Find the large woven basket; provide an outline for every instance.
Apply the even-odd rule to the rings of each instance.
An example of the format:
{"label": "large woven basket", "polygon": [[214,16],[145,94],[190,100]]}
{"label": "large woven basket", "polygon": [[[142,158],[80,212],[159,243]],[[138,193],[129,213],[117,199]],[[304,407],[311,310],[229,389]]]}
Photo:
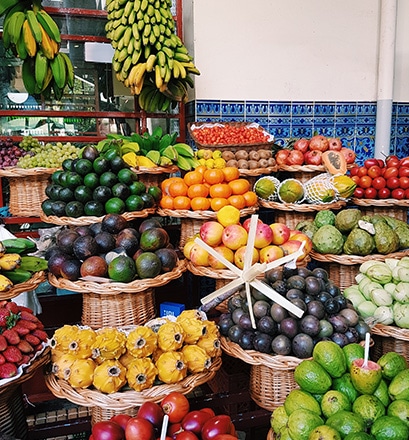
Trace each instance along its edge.
{"label": "large woven basket", "polygon": [[159,167],[148,168],[144,167],[139,167],[131,168],[138,176],[138,180],[143,183],[148,187],[153,186],[160,186],[161,182],[162,182],[172,174],[177,173],[181,170],[175,165],[172,166],[164,167],[157,166]]}
{"label": "large woven basket", "polygon": [[362,256],[343,254],[338,255],[332,254],[322,254],[312,250],[310,253],[311,258],[318,261],[323,262],[331,262],[340,264],[345,265],[352,265],[361,264],[366,261],[375,260],[379,261],[383,261],[387,258],[399,259],[405,256],[409,256],[409,250],[405,250],[400,252],[393,253],[385,255],[381,254],[370,254],[366,256]]}
{"label": "large woven basket", "polygon": [[372,337],[375,343],[372,352],[373,360],[377,361],[384,353],[393,351],[402,354],[407,359],[409,359],[409,330],[397,327],[398,326],[388,326],[380,324],[376,324],[371,330]]}
{"label": "large woven basket", "polygon": [[408,218],[409,200],[384,199],[380,200],[372,199],[365,199],[351,198],[351,204],[355,205],[366,215],[387,215],[402,221],[407,222]]}
{"label": "large woven basket", "polygon": [[[170,217],[183,218],[183,219],[187,218],[194,219],[209,220],[216,219],[217,215],[217,212],[208,210],[200,210],[196,211],[188,210],[172,210],[168,209],[158,208],[156,213],[161,216]],[[240,210],[240,216],[243,217],[253,214],[258,210],[258,205],[251,207],[245,208]]]}
{"label": "large woven basket", "polygon": [[24,169],[16,167],[11,167],[6,169],[0,170],[0,177],[6,177],[9,183],[9,210],[11,214],[15,216],[32,217],[40,216],[42,212],[41,205],[43,201],[47,198],[45,190],[50,181],[50,176],[58,169],[54,168],[40,168]]}
{"label": "large woven basket", "polygon": [[[52,216],[47,216],[42,211],[39,215],[41,220],[46,223],[64,226],[64,225],[75,226],[89,225],[101,222],[104,216],[99,217],[93,216],[82,216],[77,218],[64,216],[60,217],[51,215]],[[140,211],[136,211],[126,212],[120,215],[129,221],[138,218],[145,218],[152,214],[156,213],[156,208],[148,208]]]}
{"label": "large woven basket", "polygon": [[348,287],[356,283],[355,278],[359,271],[360,264],[346,265],[343,264],[330,262],[326,263],[319,261],[318,266],[321,267],[327,271],[329,279],[339,287],[342,291]]}
{"label": "large woven basket", "polygon": [[40,271],[34,273],[30,279],[23,283],[15,284],[9,291],[0,292],[0,300],[8,300],[14,298],[20,294],[24,292],[29,292],[36,289],[40,284],[46,280],[46,271]]}
{"label": "large woven basket", "polygon": [[140,392],[129,390],[120,391],[115,393],[105,394],[93,389],[76,389],[71,387],[66,380],[59,379],[52,373],[46,374],[45,379],[46,385],[56,397],[66,399],[73,403],[87,407],[98,407],[101,411],[108,412],[105,415],[109,417],[109,412],[113,411],[118,412],[122,412],[131,410],[147,401],[155,402],[159,402],[171,392],[176,391],[184,394],[188,394],[196,388],[212,379],[222,364],[221,357],[217,357],[213,361],[209,369],[201,373],[189,375],[180,382],[173,384],[169,384],[157,385]]}

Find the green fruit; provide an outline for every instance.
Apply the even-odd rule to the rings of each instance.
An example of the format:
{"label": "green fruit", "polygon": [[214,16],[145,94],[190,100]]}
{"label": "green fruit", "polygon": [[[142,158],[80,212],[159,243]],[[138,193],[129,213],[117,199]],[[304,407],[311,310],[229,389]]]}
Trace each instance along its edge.
{"label": "green fruit", "polygon": [[322,400],[321,405],[322,412],[326,418],[328,418],[337,412],[341,410],[350,411],[351,409],[351,403],[346,395],[339,391],[335,390],[329,390],[324,395]]}
{"label": "green fruit", "polygon": [[84,205],[84,211],[85,215],[90,216],[100,217],[104,215],[105,213],[104,205],[101,202],[93,200],[88,202]]}
{"label": "green fruit", "polygon": [[98,201],[102,203],[104,203],[109,200],[112,196],[112,192],[111,188],[104,186],[99,186],[93,190],[93,200]]}
{"label": "green fruit", "polygon": [[392,400],[400,399],[404,399],[409,400],[409,369],[406,369],[397,374],[392,380],[389,385],[388,391],[390,396]]}
{"label": "green fruit", "polygon": [[389,405],[390,401],[388,386],[387,382],[383,379],[382,379],[379,384],[373,395],[379,399],[386,408]]}
{"label": "green fruit", "polygon": [[57,170],[52,174],[51,179],[51,180],[53,183],[60,184],[60,179],[59,181],[61,174],[65,171],[61,170]]}
{"label": "green fruit", "polygon": [[66,204],[65,210],[65,214],[69,217],[77,218],[83,216],[84,212],[84,206],[81,202],[77,201],[71,201]]}
{"label": "green fruit", "polygon": [[352,383],[350,373],[345,373],[344,375],[339,378],[335,378],[333,381],[333,389],[341,392],[348,397],[349,401],[352,403],[355,401],[359,394],[359,393],[355,388]]}
{"label": "green fruit", "polygon": [[74,163],[74,169],[79,175],[84,176],[93,171],[93,165],[91,161],[83,158]]}
{"label": "green fruit", "polygon": [[145,193],[146,191],[146,187],[144,183],[139,181],[135,181],[130,184],[129,187],[131,191],[131,194],[136,195],[140,195]]}
{"label": "green fruit", "polygon": [[281,201],[285,203],[294,203],[301,202],[304,198],[305,192],[302,183],[295,179],[287,179],[281,183],[278,189],[278,196]]}
{"label": "green fruit", "polygon": [[321,415],[321,409],[318,403],[308,392],[297,389],[294,389],[288,394],[284,402],[284,407],[288,416],[297,409],[304,408],[314,412],[319,415]]}
{"label": "green fruit", "polygon": [[51,184],[46,186],[45,192],[46,196],[52,200],[54,200],[56,201],[60,199],[60,195],[59,197],[60,191],[64,188],[60,185],[56,184]]}
{"label": "green fruit", "polygon": [[409,401],[400,399],[392,402],[390,404],[387,409],[387,415],[392,416],[398,417],[400,419],[409,427]]}
{"label": "green fruit", "polygon": [[294,378],[296,382],[300,387],[300,388],[313,394],[317,393],[319,394],[323,394],[329,390],[331,386],[332,382],[330,375],[326,371],[319,363],[313,360],[306,359],[301,362],[295,369],[294,374]]}
{"label": "green fruit", "polygon": [[75,199],[74,192],[72,189],[68,188],[62,188],[60,192],[59,191],[59,196],[60,200],[67,202],[73,201]]}
{"label": "green fruit", "polygon": [[388,380],[392,380],[398,373],[406,369],[407,369],[407,364],[406,360],[404,356],[396,352],[387,352],[380,357],[377,362],[381,367],[383,377]]}
{"label": "green fruit", "polygon": [[108,160],[103,157],[98,157],[94,160],[93,165],[93,170],[99,175],[103,174],[105,172],[109,171],[110,167],[110,164]]}
{"label": "green fruit", "polygon": [[353,361],[353,360],[357,359],[364,358],[364,347],[361,345],[357,343],[352,343],[344,346],[342,349],[344,353],[346,361],[347,368],[348,372],[350,368]]}
{"label": "green fruit", "polygon": [[363,418],[359,415],[349,411],[339,411],[327,419],[326,424],[332,427],[337,430],[340,434],[342,438],[351,433],[364,432],[365,430],[365,424]]}
{"label": "green fruit", "polygon": [[144,204],[143,200],[140,196],[136,195],[130,195],[125,201],[126,208],[128,212],[139,211],[143,210],[144,206]]}
{"label": "green fruit", "polygon": [[372,426],[370,433],[374,436],[376,440],[407,440],[409,437],[409,429],[405,423],[400,419],[398,417],[385,415],[376,420]]}
{"label": "green fruit", "polygon": [[330,376],[334,378],[341,377],[346,371],[346,361],[344,353],[342,349],[339,345],[334,342],[330,341],[320,341],[314,346],[313,353],[313,359],[323,367],[327,371]]}
{"label": "green fruit", "polygon": [[99,176],[95,173],[88,173],[88,174],[84,176],[83,181],[84,185],[92,189],[94,189],[99,186]]}
{"label": "green fruit", "polygon": [[140,195],[144,203],[144,208],[146,209],[151,208],[155,206],[155,200],[152,195],[147,193],[144,193]]}
{"label": "green fruit", "polygon": [[162,192],[160,188],[156,186],[152,186],[148,188],[148,194],[152,196],[154,198],[155,202],[159,202],[162,197]]}
{"label": "green fruit", "polygon": [[92,194],[93,196],[92,190],[84,185],[79,185],[74,191],[74,196],[76,200],[80,202],[85,204],[87,202],[92,200]]}
{"label": "green fruit", "polygon": [[117,197],[123,200],[126,200],[131,194],[129,187],[126,184],[122,183],[118,182],[120,183],[116,183],[112,188],[112,193],[114,197]]}
{"label": "green fruit", "polygon": [[138,276],[142,279],[149,278],[153,278],[159,275],[161,271],[161,262],[159,258],[155,253],[151,252],[144,252],[139,255],[135,262],[136,269]]}
{"label": "green fruit", "polygon": [[169,242],[169,236],[165,229],[161,228],[152,228],[145,231],[141,234],[140,241],[140,248],[144,251],[148,251],[153,252],[161,248],[166,247]]}
{"label": "green fruit", "polygon": [[280,406],[273,410],[270,420],[270,424],[275,433],[279,433],[287,424],[288,420],[288,415],[283,405]]}
{"label": "green fruit", "polygon": [[116,174],[111,171],[106,171],[100,175],[100,180],[99,178],[100,184],[100,185],[105,186],[112,188],[117,182],[118,184],[118,178]]}
{"label": "green fruit", "polygon": [[116,156],[109,160],[109,164],[112,171],[116,173],[117,173],[121,170],[127,167],[127,165],[122,158],[123,157],[117,156]]}
{"label": "green fruit", "polygon": [[65,159],[62,163],[62,167],[64,171],[71,171],[72,169],[73,159]]}
{"label": "green fruit", "polygon": [[83,184],[83,180],[81,176],[78,173],[74,172],[68,172],[68,174],[66,178],[66,183],[67,187],[74,190],[74,189]]}
{"label": "green fruit", "polygon": [[351,379],[354,386],[360,393],[365,394],[373,394],[378,386],[382,378],[382,372],[380,366],[376,363],[372,361],[368,360],[366,365],[364,365],[364,359],[357,359],[353,361],[350,369]]}
{"label": "green fruit", "polygon": [[127,283],[133,281],[136,275],[136,270],[135,261],[130,257],[123,255],[119,255],[110,262],[108,266],[108,274],[109,278],[115,281]]}
{"label": "green fruit", "polygon": [[119,182],[129,185],[134,182],[138,181],[138,176],[135,172],[128,168],[123,168],[117,172],[117,174]]}
{"label": "green fruit", "polygon": [[341,436],[336,429],[326,425],[321,425],[312,430],[308,438],[308,440],[341,440]]}
{"label": "green fruit", "polygon": [[357,433],[351,433],[347,435],[344,439],[345,440],[375,440],[375,438],[371,435],[365,432],[359,432]]}
{"label": "green fruit", "polygon": [[321,417],[315,413],[306,409],[301,408],[294,411],[289,417],[287,425],[288,429],[291,439],[296,440],[308,440],[311,431],[324,423]]}
{"label": "green fruit", "polygon": [[66,202],[60,200],[58,201],[53,201],[52,204],[52,210],[53,214],[59,217],[67,215],[65,213]]}
{"label": "green fruit", "polygon": [[125,212],[126,208],[125,202],[121,199],[117,197],[112,197],[114,198],[110,198],[105,204],[104,206],[107,214],[122,214]]}
{"label": "green fruit", "polygon": [[48,216],[53,214],[52,207],[52,205],[53,201],[49,199],[45,199],[41,204],[42,212],[43,210],[44,214]]}
{"label": "green fruit", "polygon": [[266,178],[262,178],[258,179],[254,187],[254,191],[258,197],[259,197],[266,200],[270,197],[272,197],[276,194],[277,188],[276,184],[272,179]]}
{"label": "green fruit", "polygon": [[365,394],[358,397],[355,401],[352,406],[352,411],[355,413],[360,415],[363,419],[367,428],[369,428],[373,424],[375,420],[382,416],[386,413],[385,407],[382,403],[376,396],[370,395]]}

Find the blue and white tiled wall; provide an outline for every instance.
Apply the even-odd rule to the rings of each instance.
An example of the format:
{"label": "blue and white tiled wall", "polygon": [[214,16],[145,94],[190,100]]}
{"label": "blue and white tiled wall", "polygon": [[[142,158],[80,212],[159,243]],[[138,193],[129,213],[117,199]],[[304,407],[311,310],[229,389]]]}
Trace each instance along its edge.
{"label": "blue and white tiled wall", "polygon": [[[262,126],[274,136],[277,144],[285,146],[289,139],[304,137],[310,138],[315,134],[340,137],[344,146],[353,149],[357,155],[357,162],[361,163],[367,158],[374,156],[376,113],[376,102],[332,102],[238,101],[196,100],[188,103],[186,107],[186,122],[192,122],[241,121],[256,122]],[[409,103],[394,103],[393,108],[390,145],[391,153],[402,157],[409,156]]]}

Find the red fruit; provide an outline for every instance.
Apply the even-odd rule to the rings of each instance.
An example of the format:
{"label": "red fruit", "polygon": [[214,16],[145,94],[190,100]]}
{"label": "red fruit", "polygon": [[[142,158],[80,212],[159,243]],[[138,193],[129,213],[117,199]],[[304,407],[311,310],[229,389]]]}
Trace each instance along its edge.
{"label": "red fruit", "polygon": [[405,192],[405,199],[409,199],[409,189],[406,189]]}
{"label": "red fruit", "polygon": [[212,440],[237,440],[237,436],[232,434],[219,434]]}
{"label": "red fruit", "polygon": [[401,188],[395,188],[397,189],[393,189],[391,193],[392,198],[399,200],[401,200],[405,198],[405,190]]}
{"label": "red fruit", "polygon": [[126,426],[125,432],[125,436],[126,440],[154,440],[155,436],[154,426],[147,420],[136,416],[136,417],[131,418],[128,422]]}
{"label": "red fruit", "polygon": [[47,341],[48,337],[47,333],[45,331],[38,329],[36,329],[30,333],[40,339],[39,340],[44,342]]}
{"label": "red fruit", "polygon": [[377,196],[377,191],[376,189],[372,187],[369,187],[365,189],[364,194],[364,198],[371,199],[375,199]]}
{"label": "red fruit", "polygon": [[22,354],[20,350],[15,346],[8,346],[7,349],[2,352],[5,358],[8,362],[15,363],[19,363],[22,359]]}
{"label": "red fruit", "polygon": [[198,438],[193,432],[189,431],[184,431],[175,435],[175,440],[199,440],[199,436]]}
{"label": "red fruit", "polygon": [[323,152],[328,150],[329,146],[329,142],[327,138],[325,136],[321,135],[314,135],[310,140],[309,149],[312,150],[317,150]]}
{"label": "red fruit", "polygon": [[368,169],[366,167],[362,166],[358,168],[357,176],[362,177],[367,175],[368,171]]}
{"label": "red fruit", "polygon": [[9,301],[8,303],[7,301],[6,308],[12,313],[17,314],[19,311],[18,305],[14,302],[13,301]]}
{"label": "red fruit", "polygon": [[400,177],[399,180],[400,188],[404,189],[408,189],[409,187],[409,177]]}
{"label": "red fruit", "polygon": [[364,196],[364,189],[359,187],[357,187],[354,192],[354,197],[359,198],[363,198]]}
{"label": "red fruit", "polygon": [[361,177],[359,182],[359,186],[365,189],[366,188],[370,188],[372,185],[372,178],[366,175]]}
{"label": "red fruit", "polygon": [[301,138],[296,141],[295,142],[293,146],[294,150],[297,150],[303,152],[301,153],[305,153],[308,150],[309,146],[309,140],[305,138]]}
{"label": "red fruit", "polygon": [[371,159],[366,159],[364,162],[364,166],[369,169],[370,168],[373,166],[379,166],[378,161],[378,160],[374,158],[369,158]]}
{"label": "red fruit", "polygon": [[183,429],[187,431],[191,431],[196,434],[200,434],[202,428],[205,422],[213,416],[206,412],[198,410],[194,410],[189,412],[183,419],[181,423]]}
{"label": "red fruit", "polygon": [[18,371],[16,365],[12,363],[7,362],[1,365],[0,366],[0,379],[4,379],[16,376]]}
{"label": "red fruit", "polygon": [[30,308],[22,305],[18,305],[18,308],[20,312],[23,311],[30,312],[28,313],[34,314],[34,311]]}
{"label": "red fruit", "polygon": [[39,345],[41,341],[40,340],[38,337],[32,334],[27,334],[24,338],[26,341],[34,347]]}
{"label": "red fruit", "polygon": [[407,166],[400,166],[398,170],[398,176],[401,177],[409,177],[409,167]]}
{"label": "red fruit", "polygon": [[375,178],[374,178],[372,182],[372,186],[377,190],[384,188],[385,188],[386,184],[386,181],[384,177],[380,176]]}
{"label": "red fruit", "polygon": [[229,415],[219,415],[214,417],[213,417],[206,421],[202,429],[201,435],[203,440],[213,440],[217,436],[223,434],[234,434],[235,430],[234,426]]}
{"label": "red fruit", "polygon": [[0,352],[4,351],[7,348],[8,344],[8,343],[5,337],[3,336],[5,335],[0,334]]}
{"label": "red fruit", "polygon": [[31,330],[24,326],[20,325],[20,323],[17,323],[13,328],[18,334],[20,337],[25,335],[29,334]]}
{"label": "red fruit", "polygon": [[17,321],[16,325],[27,328],[30,331],[37,329],[37,324],[31,321],[30,321],[23,319],[19,319],[21,320]]}
{"label": "red fruit", "polygon": [[138,411],[137,416],[145,419],[152,423],[154,426],[159,428],[162,425],[164,414],[161,407],[158,403],[148,401],[143,403],[140,407]]}
{"label": "red fruit", "polygon": [[20,337],[17,332],[13,329],[5,329],[2,334],[6,339],[9,344],[13,345],[17,345],[20,341]]}
{"label": "red fruit", "polygon": [[400,166],[403,167],[409,167],[409,156],[407,157],[406,157],[400,160]]}
{"label": "red fruit", "polygon": [[333,137],[328,139],[329,146],[328,147],[329,150],[340,151],[342,148],[342,143],[340,138]]}
{"label": "red fruit", "polygon": [[349,170],[350,177],[355,176],[358,174],[359,168],[358,166],[355,166],[353,167]]}
{"label": "red fruit", "polygon": [[126,414],[117,414],[113,416],[112,416],[110,420],[118,424],[125,430],[126,426],[126,425],[131,418],[132,418],[130,415]]}
{"label": "red fruit", "polygon": [[190,406],[189,401],[184,394],[176,391],[170,393],[162,400],[160,404],[162,408],[163,412],[169,416],[169,423],[176,423],[181,422],[185,415],[189,412]]}
{"label": "red fruit", "polygon": [[7,326],[8,322],[7,322],[10,315],[10,311],[5,307],[4,307],[0,309],[0,327],[4,327],[5,329]]}
{"label": "red fruit", "polygon": [[22,358],[20,362],[17,363],[18,366],[26,364],[29,364],[30,361],[32,356],[28,354],[22,354]]}
{"label": "red fruit", "polygon": [[94,440],[121,440],[125,439],[125,435],[124,431],[120,425],[114,422],[110,421],[101,421],[94,424],[92,428],[92,435]]}
{"label": "red fruit", "polygon": [[293,165],[302,165],[304,162],[304,155],[301,151],[295,150],[291,150],[286,160],[286,165],[292,166]]}
{"label": "red fruit", "polygon": [[204,407],[206,408],[201,408],[201,411],[206,412],[210,414],[214,417],[216,415],[213,409],[208,407]]}
{"label": "red fruit", "polygon": [[322,164],[322,151],[318,150],[308,150],[304,155],[304,162],[308,165],[317,165],[317,166]]}
{"label": "red fruit", "polygon": [[372,178],[374,178],[378,177],[382,175],[382,169],[377,165],[372,165],[368,170],[367,175]]}
{"label": "red fruit", "polygon": [[0,353],[0,365],[4,364],[6,361],[5,357]]}
{"label": "red fruit", "polygon": [[20,318],[24,320],[26,320],[36,323],[40,320],[36,317],[36,316],[31,313],[24,310],[20,312]]}
{"label": "red fruit", "polygon": [[390,189],[385,187],[386,188],[379,189],[378,192],[378,198],[383,199],[391,198],[390,197],[391,192]]}
{"label": "red fruit", "polygon": [[394,189],[399,188],[400,183],[399,182],[399,178],[397,177],[391,177],[387,179],[386,180],[386,185],[389,189],[393,190]]}
{"label": "red fruit", "polygon": [[381,159],[377,159],[378,163],[378,165],[380,168],[384,168],[385,166],[385,162]]}
{"label": "red fruit", "polygon": [[383,176],[386,180],[391,177],[398,177],[399,173],[399,169],[396,167],[388,167],[384,169],[384,171]]}
{"label": "red fruit", "polygon": [[356,155],[354,151],[350,149],[342,147],[344,148],[341,149],[341,153],[343,153],[346,160],[347,164],[351,164],[355,162]]}
{"label": "red fruit", "polygon": [[34,352],[34,349],[32,345],[30,344],[25,340],[21,340],[16,346],[22,353],[27,354]]}
{"label": "red fruit", "polygon": [[286,160],[290,152],[290,150],[286,149],[282,150],[280,150],[276,153],[275,157],[277,165],[284,165],[286,164]]}
{"label": "red fruit", "polygon": [[390,155],[385,159],[385,163],[387,167],[398,167],[400,164],[400,159],[395,155]]}

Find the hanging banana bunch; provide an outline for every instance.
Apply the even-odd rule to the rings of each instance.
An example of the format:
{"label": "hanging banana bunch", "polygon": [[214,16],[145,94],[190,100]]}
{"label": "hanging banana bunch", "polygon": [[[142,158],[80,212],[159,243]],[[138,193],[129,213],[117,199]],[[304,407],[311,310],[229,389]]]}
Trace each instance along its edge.
{"label": "hanging banana bunch", "polygon": [[138,101],[141,108],[148,112],[165,112],[174,107],[180,102],[186,102],[188,86],[193,88],[193,80],[190,74],[200,74],[182,41],[175,33],[175,23],[171,10],[172,0],[106,0],[107,15],[106,34],[115,50],[112,65],[118,80],[131,89],[131,93],[138,96]]}
{"label": "hanging banana bunch", "polygon": [[60,31],[56,23],[52,18],[41,6],[38,0],[33,2],[17,0],[1,0],[0,9],[0,16],[5,15],[3,27],[3,42],[4,48],[9,50],[17,57],[23,60],[22,71],[23,82],[27,92],[34,95],[41,94],[48,99],[53,91],[56,99],[60,100],[67,85],[72,89],[74,85],[74,71],[72,63],[67,54],[60,52],[60,46],[61,40]]}

